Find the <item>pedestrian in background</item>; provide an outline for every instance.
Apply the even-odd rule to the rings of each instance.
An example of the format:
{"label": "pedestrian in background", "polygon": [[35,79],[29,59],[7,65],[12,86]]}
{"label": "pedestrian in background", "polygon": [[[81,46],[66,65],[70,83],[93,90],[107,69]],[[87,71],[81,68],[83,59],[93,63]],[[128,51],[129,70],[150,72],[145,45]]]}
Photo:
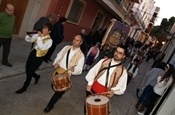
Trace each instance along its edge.
{"label": "pedestrian in background", "polygon": [[7,67],[12,67],[12,64],[9,63],[8,58],[10,52],[10,48],[12,39],[12,35],[14,30],[15,20],[14,11],[15,9],[13,5],[11,4],[7,4],[5,8],[5,11],[1,13],[0,14],[0,47],[3,46],[3,50],[2,65],[9,66]]}
{"label": "pedestrian in background", "polygon": [[87,54],[86,59],[86,60],[83,70],[84,70],[88,71],[90,68],[95,59],[99,56],[100,50],[99,49],[100,43],[96,43],[96,45],[90,48],[90,49]]}
{"label": "pedestrian in background", "polygon": [[52,61],[51,58],[52,55],[56,48],[56,46],[62,42],[64,38],[64,25],[67,20],[68,19],[64,17],[60,17],[58,23],[57,21],[54,25],[54,28],[50,35],[51,35],[51,37],[53,41],[53,43],[51,47],[45,56],[44,59],[45,62],[48,63],[48,61]]}
{"label": "pedestrian in background", "polygon": [[44,24],[49,23],[51,23],[53,26],[57,20],[58,16],[55,14],[49,14],[48,17],[41,17],[34,25],[33,30],[34,32],[38,31],[42,31],[41,30]]}
{"label": "pedestrian in background", "polygon": [[153,89],[153,92],[151,96],[150,97],[149,103],[147,107],[147,110],[144,112],[146,113],[138,112],[139,115],[150,115],[151,111],[153,110],[154,106],[157,101],[164,93],[173,82],[174,76],[174,68],[172,64],[167,64],[167,69],[168,69],[166,73],[162,76],[158,76],[157,78],[157,82]]}
{"label": "pedestrian in background", "polygon": [[147,108],[148,103],[150,99],[150,95],[151,96],[153,92],[153,88],[156,84],[158,75],[159,76],[163,76],[165,73],[167,69],[166,65],[167,64],[163,62],[158,66],[160,67],[153,68],[147,73],[145,77],[146,77],[146,81],[143,86],[142,88],[143,92],[141,91],[142,93],[140,97],[139,95],[139,99],[136,105],[135,106],[138,111],[141,112],[143,111],[146,106]]}
{"label": "pedestrian in background", "polygon": [[128,73],[127,86],[131,80],[131,79],[136,78],[134,77],[138,74],[139,60],[137,59],[138,58],[134,59],[133,64],[132,62],[128,65],[127,69]]}
{"label": "pedestrian in background", "polygon": [[[44,25],[44,24],[49,23],[51,23],[53,26],[57,20],[58,16],[55,14],[50,14],[46,17],[41,17],[34,25],[33,29],[31,33],[38,33],[38,31],[41,31]],[[31,48],[33,48],[34,43],[33,42]]]}

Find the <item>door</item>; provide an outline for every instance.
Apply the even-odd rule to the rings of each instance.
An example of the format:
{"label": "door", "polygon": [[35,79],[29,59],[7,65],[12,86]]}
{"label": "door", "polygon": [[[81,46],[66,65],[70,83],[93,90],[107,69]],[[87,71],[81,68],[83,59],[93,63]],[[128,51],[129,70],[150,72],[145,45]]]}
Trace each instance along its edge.
{"label": "door", "polygon": [[0,0],[0,12],[3,12],[5,9],[6,4],[9,3],[13,4],[15,8],[15,10],[14,14],[16,18],[15,21],[14,34],[18,34],[20,29],[21,25],[24,15],[28,1],[29,0]]}
{"label": "door", "polygon": [[99,11],[96,17],[92,27],[91,30],[94,32],[98,30],[104,15],[100,12]]}

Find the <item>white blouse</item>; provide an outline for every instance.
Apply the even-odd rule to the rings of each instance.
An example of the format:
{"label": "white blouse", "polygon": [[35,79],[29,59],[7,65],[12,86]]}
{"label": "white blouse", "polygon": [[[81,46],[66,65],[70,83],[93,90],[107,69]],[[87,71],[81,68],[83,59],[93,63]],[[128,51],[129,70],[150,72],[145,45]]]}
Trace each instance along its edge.
{"label": "white blouse", "polygon": [[41,37],[38,36],[38,34],[33,34],[31,37],[28,35],[25,36],[25,40],[28,42],[31,42],[32,43],[36,41],[36,46],[34,48],[37,50],[45,50],[49,49],[52,45],[52,41],[53,43],[52,39],[50,39],[46,42],[41,41],[46,37],[50,37],[50,35]]}
{"label": "white blouse", "polygon": [[157,78],[157,83],[154,87],[154,92],[157,94],[161,96],[164,92],[171,84],[173,80],[172,75],[166,83],[165,80],[164,80],[160,82],[160,81],[162,77],[160,76],[158,77]]}

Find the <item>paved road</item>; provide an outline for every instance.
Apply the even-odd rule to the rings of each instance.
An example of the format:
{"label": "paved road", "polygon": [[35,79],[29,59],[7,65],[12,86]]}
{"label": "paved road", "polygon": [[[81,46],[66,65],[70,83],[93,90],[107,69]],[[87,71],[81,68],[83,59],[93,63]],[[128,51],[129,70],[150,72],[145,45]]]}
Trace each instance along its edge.
{"label": "paved road", "polygon": [[[50,78],[53,72],[52,63],[46,64],[48,63],[43,63],[39,70],[37,72],[42,76],[38,84],[35,85],[33,80],[26,92],[20,95],[14,93],[16,89],[20,89],[25,79],[25,62],[29,53],[30,49],[30,44],[28,44],[22,40],[17,40],[12,41],[12,47],[10,57],[10,61],[15,65],[11,68],[0,65],[0,115],[44,115],[43,110],[47,104],[49,100],[54,93],[50,86]],[[84,78],[87,72],[83,72],[83,74],[79,76],[74,76],[71,78],[73,86],[70,90],[66,92],[62,99],[58,101],[52,111],[47,115],[83,115],[83,110],[85,95],[85,90],[86,82]],[[137,113],[134,107],[137,100],[135,93],[137,87],[141,86],[142,82],[144,79],[144,75],[150,68],[151,61],[149,62],[143,62],[139,68],[139,72],[138,76],[130,82],[124,95],[120,96],[115,96],[111,99],[112,111],[115,115],[136,115]],[[67,43],[63,43],[57,47],[56,51],[53,55],[54,58],[57,52]],[[126,60],[126,65],[130,61]],[[1,52],[0,55],[1,57]]]}
{"label": "paved road", "polygon": [[[49,100],[53,94],[54,93],[50,86],[50,77],[53,73],[53,69],[51,68],[49,69],[40,70],[36,73],[38,73],[42,76],[38,84],[34,85],[34,79],[31,83],[31,84],[25,93],[19,95],[14,93],[14,91],[21,87],[24,80],[25,80],[25,76],[24,74],[0,80],[0,104],[1,102],[0,109],[0,115],[44,115],[43,110],[47,104]],[[85,88],[86,82],[84,78],[87,72],[83,72],[83,74],[79,76],[72,76],[71,81],[72,79],[73,87],[67,92],[66,92],[62,99],[56,103],[54,108],[53,109],[48,115],[83,115],[83,108],[85,93]],[[135,102],[136,104],[137,99],[135,95],[135,89],[142,83],[137,81],[142,81],[140,77],[138,75],[137,78],[130,82],[130,83],[124,95],[120,96],[115,96],[111,99],[112,111],[117,114],[114,115],[136,115],[136,111],[134,108]],[[140,68],[145,71],[145,66],[141,66]]]}

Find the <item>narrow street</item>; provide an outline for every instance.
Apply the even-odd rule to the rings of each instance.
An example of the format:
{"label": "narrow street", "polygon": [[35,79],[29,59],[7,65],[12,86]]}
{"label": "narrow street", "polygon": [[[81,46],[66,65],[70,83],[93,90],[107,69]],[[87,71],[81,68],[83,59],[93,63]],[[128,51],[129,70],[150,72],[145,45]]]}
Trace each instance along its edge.
{"label": "narrow street", "polygon": [[[27,91],[22,94],[15,94],[14,92],[22,86],[25,79],[25,74],[23,74],[4,79],[0,80],[0,104],[1,102],[0,109],[0,114],[3,115],[44,115],[43,109],[45,108],[49,100],[53,94],[54,93],[52,89],[51,90],[51,85],[50,78],[53,73],[53,68],[48,68],[50,69],[45,69],[37,71],[41,76],[39,83],[35,85],[33,79],[31,83],[32,84],[28,87]],[[71,80],[73,85],[73,87],[63,95],[62,99],[57,102],[52,110],[48,113],[46,114],[51,115],[83,115],[83,109],[85,97],[85,90],[86,82],[84,78],[86,74],[86,72],[82,72],[84,73],[79,76],[72,76]],[[147,62],[143,62],[140,67],[139,75],[134,79],[130,82],[124,95],[118,96],[114,96],[111,100],[111,108],[115,115],[135,115],[138,113],[135,109],[135,104],[137,100],[136,93],[136,88],[140,86],[143,79],[143,75],[147,70],[149,66]],[[129,61],[128,59],[126,63]]]}

